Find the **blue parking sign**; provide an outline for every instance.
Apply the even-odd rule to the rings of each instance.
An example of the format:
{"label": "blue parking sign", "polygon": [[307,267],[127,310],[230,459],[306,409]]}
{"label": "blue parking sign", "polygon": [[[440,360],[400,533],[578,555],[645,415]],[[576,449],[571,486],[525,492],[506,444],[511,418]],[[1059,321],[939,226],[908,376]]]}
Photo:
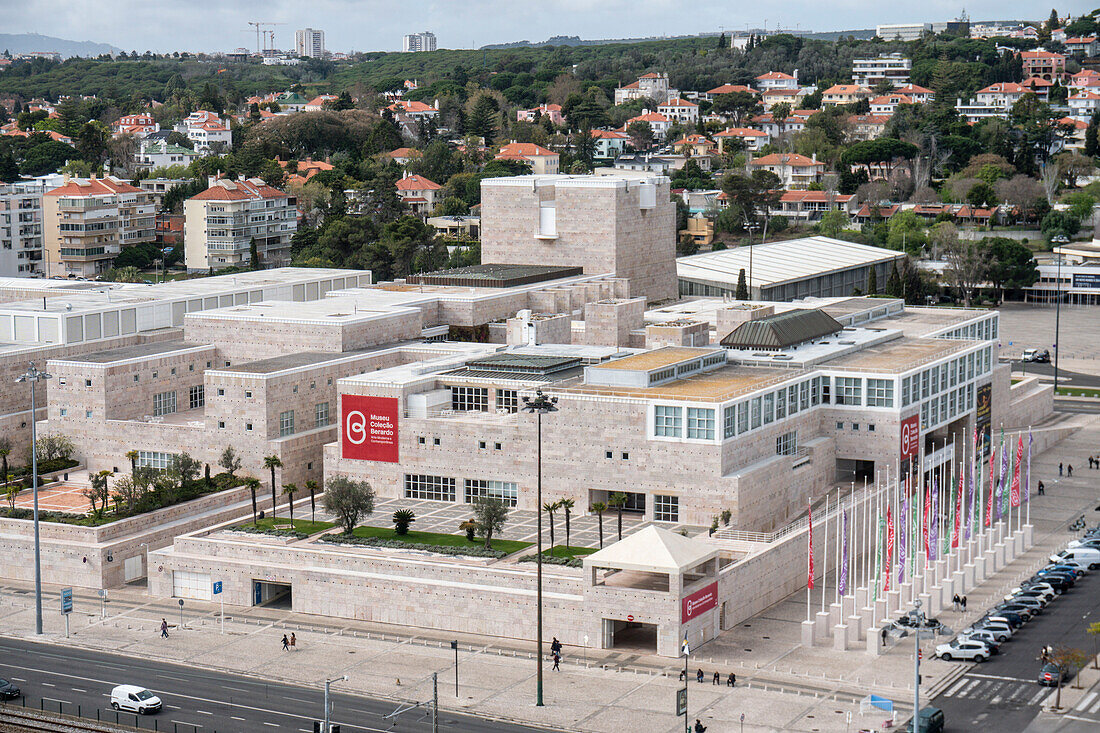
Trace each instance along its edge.
{"label": "blue parking sign", "polygon": [[68,614],[72,612],[73,608],[72,588],[63,588],[61,591],[61,610],[62,614]]}
{"label": "blue parking sign", "polygon": [[222,593],[223,586],[222,585],[222,581],[215,581],[213,584],[213,594],[216,595]]}

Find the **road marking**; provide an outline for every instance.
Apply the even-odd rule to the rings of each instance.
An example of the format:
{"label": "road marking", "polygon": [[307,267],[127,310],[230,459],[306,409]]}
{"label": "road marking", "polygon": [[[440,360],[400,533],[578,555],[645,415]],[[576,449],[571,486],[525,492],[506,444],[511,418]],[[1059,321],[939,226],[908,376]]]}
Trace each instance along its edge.
{"label": "road marking", "polygon": [[170,679],[183,682],[188,682],[189,680],[182,678],[164,674],[158,673],[157,676],[166,679]]}
{"label": "road marking", "polygon": [[268,722],[264,721],[266,722],[263,722],[263,725],[273,727],[280,727],[279,724],[272,723]]}
{"label": "road marking", "polygon": [[1087,695],[1076,705],[1074,709],[1083,710],[1089,706],[1093,700],[1097,697],[1098,693],[1096,692],[1092,692]]}
{"label": "road marking", "polygon": [[1090,715],[1091,714],[1094,714],[1100,711],[1100,701],[1098,701],[1098,702],[1094,704],[1092,708],[1088,711]]}
{"label": "road marking", "polygon": [[234,716],[230,716],[231,719],[241,721],[245,721],[246,719],[242,717]]}
{"label": "road marking", "polygon": [[1028,705],[1033,706],[1039,702],[1040,698],[1044,697],[1048,692],[1042,688],[1029,700]]}
{"label": "road marking", "polygon": [[179,706],[171,705],[164,705],[165,708],[168,709],[180,710],[181,708]]}
{"label": "road marking", "polygon": [[213,713],[207,711],[201,710],[196,710],[196,713],[201,714],[209,715],[213,715]]}
{"label": "road marking", "polygon": [[26,682],[27,681],[25,678],[11,677],[12,681]]}
{"label": "road marking", "polygon": [[974,673],[970,673],[968,676],[977,678],[1013,681],[1022,682],[1031,682],[1031,680],[1007,676],[989,675]]}
{"label": "road marking", "polygon": [[86,693],[88,691],[87,690],[79,688],[71,688],[72,691],[74,691],[82,693]]}
{"label": "road marking", "polygon": [[49,683],[43,682],[42,685],[48,687],[56,687],[56,685],[52,683]]}
{"label": "road marking", "polygon": [[951,689],[944,694],[949,697],[954,696],[962,687],[967,686],[968,680],[962,678],[958,683],[954,685]]}
{"label": "road marking", "polygon": [[203,728],[203,726],[189,722],[183,721],[172,720],[173,723],[178,724],[190,726],[194,728]]}

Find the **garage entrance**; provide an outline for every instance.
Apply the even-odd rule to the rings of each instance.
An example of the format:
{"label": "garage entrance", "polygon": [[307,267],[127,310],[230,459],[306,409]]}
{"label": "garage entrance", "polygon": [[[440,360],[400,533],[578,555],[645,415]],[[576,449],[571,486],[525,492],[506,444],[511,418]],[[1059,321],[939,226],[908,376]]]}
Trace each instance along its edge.
{"label": "garage entrance", "polygon": [[212,597],[212,586],[210,574],[188,571],[174,570],[173,575],[173,597],[182,598],[210,601]]}
{"label": "garage entrance", "polygon": [[655,654],[657,650],[657,625],[616,619],[603,619],[605,648],[611,648],[646,654]]}
{"label": "garage entrance", "polygon": [[292,609],[292,586],[289,584],[277,583],[265,581],[253,580],[253,605],[257,607],[280,608],[288,610]]}

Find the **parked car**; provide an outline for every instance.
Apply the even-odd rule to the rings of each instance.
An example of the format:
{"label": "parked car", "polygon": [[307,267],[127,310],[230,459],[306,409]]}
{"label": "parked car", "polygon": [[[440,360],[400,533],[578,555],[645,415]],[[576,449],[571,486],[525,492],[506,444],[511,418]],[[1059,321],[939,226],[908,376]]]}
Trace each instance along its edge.
{"label": "parked car", "polygon": [[[934,707],[925,707],[920,710],[919,716],[921,733],[942,733],[945,728],[945,717],[942,710]],[[914,729],[912,718],[910,720],[905,732],[913,733]]]}
{"label": "parked car", "polygon": [[1100,549],[1088,547],[1078,547],[1064,550],[1056,555],[1051,555],[1049,559],[1052,563],[1061,564],[1072,562],[1089,570],[1100,568]]}
{"label": "parked car", "polygon": [[1070,577],[1075,581],[1087,572],[1081,565],[1076,563],[1072,564],[1065,562],[1054,564],[1048,566],[1053,572],[1062,573]]}
{"label": "parked car", "polygon": [[1039,609],[1030,605],[1020,602],[1005,603],[999,604],[993,609],[999,614],[1004,615],[1007,613],[1014,613],[1020,616],[1025,623],[1033,618],[1038,613]]}
{"label": "parked car", "polygon": [[991,652],[985,644],[975,640],[961,640],[957,639],[949,643],[936,646],[935,655],[946,661],[950,661],[954,659],[978,662],[983,662],[991,656]]}
{"label": "parked car", "polygon": [[1022,361],[1025,362],[1046,363],[1050,363],[1050,356],[1049,351],[1045,349],[1030,348],[1025,350],[1022,355]]}
{"label": "parked car", "polygon": [[1008,608],[997,606],[990,609],[990,613],[998,617],[1004,618],[1017,629],[1024,625],[1030,618],[1030,612],[1022,607],[1016,608]]}
{"label": "parked car", "polygon": [[111,690],[111,707],[116,710],[123,710],[142,714],[158,712],[162,708],[162,703],[159,697],[142,687],[131,685],[118,685]]}
{"label": "parked car", "polygon": [[1051,582],[1051,578],[1061,579],[1064,585],[1067,589],[1076,583],[1076,576],[1072,571],[1056,569],[1054,566],[1049,566],[1036,572],[1032,579],[1036,579]]}
{"label": "parked car", "polygon": [[1041,608],[1045,608],[1050,602],[1054,596],[1053,592],[1042,590],[1024,590],[1022,589],[1005,596],[1005,602],[1035,602]]}
{"label": "parked car", "polygon": [[1012,592],[1019,592],[1019,591],[1031,593],[1037,592],[1041,593],[1048,594],[1052,600],[1059,595],[1058,589],[1051,583],[1039,580],[1029,580],[1022,583]]}
{"label": "parked car", "polygon": [[1000,638],[998,634],[992,630],[988,629],[974,629],[968,631],[960,632],[957,639],[961,641],[973,641],[984,644],[992,654],[998,654],[1004,637]]}
{"label": "parked car", "polygon": [[1070,676],[1068,670],[1053,663],[1047,663],[1042,666],[1038,676],[1038,684],[1045,686],[1056,686],[1061,682],[1066,682]]}
{"label": "parked car", "polygon": [[985,631],[990,632],[999,643],[1003,643],[1012,637],[1014,631],[1010,625],[1006,622],[1000,621],[995,621],[991,619],[987,619],[977,623],[962,633],[968,633],[972,631]]}
{"label": "parked car", "polygon": [[1096,549],[1100,549],[1100,538],[1094,537],[1087,537],[1085,538],[1072,540],[1068,544],[1068,549],[1073,549],[1079,547],[1084,547]]}
{"label": "parked car", "polygon": [[19,687],[7,680],[0,678],[0,699],[12,699],[20,697],[22,693]]}

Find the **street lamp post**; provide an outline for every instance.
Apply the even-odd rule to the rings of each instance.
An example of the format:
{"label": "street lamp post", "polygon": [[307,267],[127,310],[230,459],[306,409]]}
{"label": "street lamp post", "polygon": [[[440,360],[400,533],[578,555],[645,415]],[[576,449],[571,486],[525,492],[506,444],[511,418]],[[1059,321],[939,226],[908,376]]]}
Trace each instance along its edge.
{"label": "street lamp post", "polygon": [[[1056,253],[1056,287],[1055,291],[1056,297],[1056,316],[1054,350],[1054,367],[1053,371],[1054,379],[1054,395],[1057,396],[1059,368],[1060,336],[1061,271],[1062,257],[1062,253]],[[1052,238],[1052,244],[1063,245],[1070,241],[1065,235],[1058,235]]]}
{"label": "street lamp post", "polygon": [[29,382],[31,391],[32,484],[33,504],[33,515],[35,584],[36,635],[43,634],[41,572],[39,515],[38,488],[37,454],[36,447],[36,397],[35,386],[38,381],[42,381],[52,378],[50,374],[38,370],[32,361],[27,372],[16,379],[18,383]]}
{"label": "street lamp post", "polygon": [[324,683],[324,725],[321,733],[330,733],[330,704],[329,700],[330,694],[330,685],[334,682],[345,681],[349,680],[347,674],[331,680],[326,679]]}
{"label": "street lamp post", "polygon": [[541,390],[536,390],[535,398],[523,397],[523,410],[537,415],[537,489],[536,500],[537,522],[537,552],[536,556],[537,576],[537,648],[536,656],[537,666],[537,680],[536,706],[543,706],[543,607],[542,592],[543,584],[542,559],[542,465],[541,422],[543,414],[557,412],[557,398],[547,398]]}
{"label": "street lamp post", "polygon": [[918,599],[914,601],[915,610],[914,614],[915,628],[914,635],[915,639],[914,660],[914,711],[912,721],[912,729],[914,733],[920,733],[920,662],[921,658],[920,645],[921,635],[924,628],[925,617],[921,609],[922,602]]}

